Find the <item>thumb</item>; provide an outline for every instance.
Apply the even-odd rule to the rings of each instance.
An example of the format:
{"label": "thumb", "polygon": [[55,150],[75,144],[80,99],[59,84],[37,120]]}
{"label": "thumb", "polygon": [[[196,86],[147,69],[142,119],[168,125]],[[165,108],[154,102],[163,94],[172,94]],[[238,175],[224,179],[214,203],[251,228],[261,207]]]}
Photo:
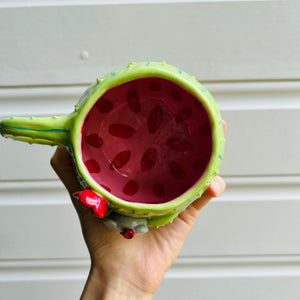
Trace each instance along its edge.
{"label": "thumb", "polygon": [[200,211],[212,198],[221,196],[224,191],[226,186],[225,182],[220,176],[216,176],[209,187],[203,194],[200,198],[196,200],[179,215],[180,219],[190,226],[191,228],[194,223]]}
{"label": "thumb", "polygon": [[226,185],[225,181],[219,176],[216,176],[213,180],[211,184],[201,197],[195,201],[191,204],[193,206],[198,210],[200,211],[212,198],[214,198],[218,197],[222,195],[225,189]]}

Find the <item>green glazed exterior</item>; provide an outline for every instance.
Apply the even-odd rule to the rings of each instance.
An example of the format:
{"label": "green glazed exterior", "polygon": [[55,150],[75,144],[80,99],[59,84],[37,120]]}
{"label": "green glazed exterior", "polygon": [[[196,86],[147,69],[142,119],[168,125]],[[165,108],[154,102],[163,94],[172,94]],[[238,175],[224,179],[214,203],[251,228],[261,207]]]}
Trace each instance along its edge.
{"label": "green glazed exterior", "polygon": [[[3,136],[30,143],[34,143],[50,145],[56,145],[60,144],[65,145],[72,154],[75,161],[80,181],[84,187],[88,187],[95,192],[103,196],[107,203],[109,211],[113,211],[122,215],[136,217],[146,217],[148,220],[148,226],[153,226],[157,227],[172,222],[175,217],[191,203],[202,195],[209,185],[211,181],[219,172],[221,162],[223,158],[224,145],[225,141],[224,137],[222,121],[218,106],[209,91],[194,78],[177,68],[169,65],[164,62],[160,63],[154,62],[144,62],[140,63],[131,63],[124,68],[112,72],[103,77],[99,77],[96,82],[89,87],[84,93],[76,105],[74,111],[68,115],[58,117],[36,118],[24,118],[14,117],[2,120],[0,127],[0,131]],[[210,118],[212,129],[213,148],[211,158],[209,164],[205,173],[199,181],[189,190],[178,198],[163,204],[153,204],[131,203],[123,200],[109,193],[95,182],[89,174],[81,158],[81,128],[87,114],[99,97],[112,87],[136,79],[144,77],[157,77],[170,80],[182,86],[196,96],[205,108]]]}

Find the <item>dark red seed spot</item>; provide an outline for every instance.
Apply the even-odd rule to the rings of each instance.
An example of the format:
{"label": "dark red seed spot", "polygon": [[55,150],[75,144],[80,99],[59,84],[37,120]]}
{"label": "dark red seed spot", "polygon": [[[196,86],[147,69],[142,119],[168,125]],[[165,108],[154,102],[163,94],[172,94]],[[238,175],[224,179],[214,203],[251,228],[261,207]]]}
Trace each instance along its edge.
{"label": "dark red seed spot", "polygon": [[129,138],[135,133],[135,129],[127,125],[121,124],[113,124],[109,126],[109,133],[114,136],[116,137],[125,138]]}
{"label": "dark red seed spot", "polygon": [[201,158],[198,158],[193,162],[192,167],[193,169],[198,171],[199,170],[204,170],[206,166],[207,162],[205,159]]}
{"label": "dark red seed spot", "polygon": [[200,134],[204,136],[209,136],[211,132],[211,127],[209,122],[208,122],[204,124],[200,127]]}
{"label": "dark red seed spot", "polygon": [[157,198],[161,198],[165,196],[165,189],[163,184],[154,184],[153,187],[153,191],[155,195]]}
{"label": "dark red seed spot", "polygon": [[176,163],[177,162],[171,161],[173,162],[169,162],[169,168],[171,173],[174,178],[179,179],[183,179],[185,177],[185,173],[181,166]]}
{"label": "dark red seed spot", "polygon": [[113,107],[113,106],[110,100],[103,98],[101,100],[100,98],[96,104],[96,107],[103,113],[107,113],[111,111]]}
{"label": "dark red seed spot", "polygon": [[141,161],[141,167],[142,171],[146,171],[152,169],[156,161],[156,149],[152,147],[151,147],[146,150],[146,151],[143,155]]}
{"label": "dark red seed spot", "polygon": [[138,186],[137,182],[132,180],[130,181],[125,185],[123,189],[123,193],[127,195],[132,196],[137,193],[139,187]]}
{"label": "dark red seed spot", "polygon": [[161,85],[160,83],[155,81],[151,81],[149,86],[150,90],[155,91],[157,91],[161,90]]}
{"label": "dark red seed spot", "polygon": [[177,151],[183,152],[188,151],[194,150],[192,149],[194,148],[193,146],[189,141],[185,139],[181,139],[181,138],[176,136],[172,136],[167,140],[167,144],[172,150]]}
{"label": "dark red seed spot", "polygon": [[172,88],[171,93],[172,98],[177,101],[181,101],[182,100],[182,96],[181,92],[177,89],[176,88]]}
{"label": "dark red seed spot", "polygon": [[132,88],[128,90],[127,95],[127,99],[128,105],[131,110],[136,113],[139,113],[141,109],[140,103],[137,92],[136,91],[134,88]]}
{"label": "dark red seed spot", "polygon": [[188,119],[192,114],[192,108],[188,107],[183,108],[176,116],[175,119],[176,123],[180,123]]}
{"label": "dark red seed spot", "polygon": [[123,166],[127,164],[130,159],[131,153],[130,151],[123,151],[119,153],[118,153],[113,160],[111,164],[111,169],[119,169],[123,167]]}
{"label": "dark red seed spot", "polygon": [[161,125],[162,120],[163,116],[163,111],[160,105],[158,105],[154,107],[150,113],[147,121],[148,129],[150,133],[154,133],[158,130]]}
{"label": "dark red seed spot", "polygon": [[100,167],[97,161],[93,159],[89,159],[91,160],[87,160],[85,163],[85,164],[87,168],[90,173],[99,173],[100,171]]}
{"label": "dark red seed spot", "polygon": [[101,188],[102,187],[109,192],[111,192],[111,189],[105,185],[101,184]]}
{"label": "dark red seed spot", "polygon": [[92,135],[85,136],[85,140],[87,144],[95,148],[100,148],[102,146],[103,142],[101,138],[96,134],[90,134]]}

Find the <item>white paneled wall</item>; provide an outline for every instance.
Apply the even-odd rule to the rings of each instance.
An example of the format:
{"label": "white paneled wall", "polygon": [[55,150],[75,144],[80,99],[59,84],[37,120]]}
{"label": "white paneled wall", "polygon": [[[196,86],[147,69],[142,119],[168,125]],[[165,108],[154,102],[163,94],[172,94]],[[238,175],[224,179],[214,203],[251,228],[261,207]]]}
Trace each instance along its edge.
{"label": "white paneled wall", "polygon": [[[155,297],[158,300],[200,299],[211,300],[283,300],[295,300],[300,298],[300,161],[299,157],[300,141],[300,12],[297,1],[202,1],[198,3],[101,5],[99,0],[84,6],[81,1],[64,1],[64,7],[52,0],[42,7],[35,1],[0,1],[0,119],[11,116],[41,116],[67,114],[73,110],[74,105],[86,88],[97,76],[122,66],[132,60],[165,60],[196,76],[211,92],[220,105],[222,115],[228,125],[228,131],[222,173],[227,183],[227,190],[221,198],[213,200],[203,209],[176,262],[166,275]],[[0,138],[0,299],[77,299],[82,289],[89,267],[88,255],[81,234],[76,214],[63,187],[50,167],[49,160],[54,151],[51,147],[27,144]]]}

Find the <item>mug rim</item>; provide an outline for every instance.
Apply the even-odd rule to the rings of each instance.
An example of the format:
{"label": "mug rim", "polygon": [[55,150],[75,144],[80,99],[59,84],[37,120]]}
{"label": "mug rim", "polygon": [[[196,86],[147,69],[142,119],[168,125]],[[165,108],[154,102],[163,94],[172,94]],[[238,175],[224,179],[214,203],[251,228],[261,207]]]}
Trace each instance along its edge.
{"label": "mug rim", "polygon": [[[76,164],[79,172],[89,187],[95,192],[104,197],[108,204],[108,207],[115,211],[126,215],[130,215],[134,214],[148,217],[155,216],[160,214],[164,215],[168,213],[176,213],[202,195],[203,191],[208,187],[211,179],[219,173],[219,167],[218,160],[223,153],[222,142],[223,130],[219,120],[221,117],[218,111],[218,106],[215,102],[212,96],[205,87],[200,84],[197,80],[179,69],[165,63],[145,62],[140,63],[131,63],[126,67],[108,74],[104,77],[99,77],[95,83],[88,89],[80,100],[76,107],[77,111],[73,121],[73,126],[70,137]],[[200,100],[206,111],[211,125],[212,143],[212,149],[210,158],[206,170],[198,180],[185,192],[179,196],[165,203],[155,204],[130,202],[122,199],[110,193],[102,187],[91,177],[84,164],[82,159],[81,146],[81,132],[84,121],[87,115],[98,99],[107,91],[115,86],[123,84],[133,80],[148,77],[155,77],[169,80],[184,88],[190,93]],[[216,105],[213,108],[212,104]]]}

